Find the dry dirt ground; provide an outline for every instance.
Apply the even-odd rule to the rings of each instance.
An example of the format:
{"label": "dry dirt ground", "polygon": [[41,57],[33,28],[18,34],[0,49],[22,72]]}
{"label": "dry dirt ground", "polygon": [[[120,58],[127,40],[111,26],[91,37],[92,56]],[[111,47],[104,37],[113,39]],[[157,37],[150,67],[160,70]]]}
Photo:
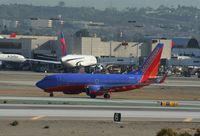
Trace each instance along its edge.
{"label": "dry dirt ground", "polygon": [[95,136],[149,136],[156,136],[156,133],[163,128],[171,128],[176,131],[179,132],[184,132],[186,131],[192,134],[196,131],[197,128],[200,128],[200,123],[185,123],[173,122],[175,123],[167,122],[129,122],[115,123],[111,121],[94,121],[60,120],[33,120],[35,121],[29,120],[18,120],[19,124],[16,126],[12,126],[9,124],[13,122],[13,120],[0,120],[0,136],[48,136]]}
{"label": "dry dirt ground", "polygon": [[[153,100],[157,99],[166,100],[200,100],[200,88],[195,88],[197,87],[192,88],[178,87],[156,87],[154,88],[146,87],[142,89],[138,89],[131,91],[126,92],[112,93],[111,95],[112,99],[146,99]],[[12,88],[12,87],[7,88],[0,86],[0,95],[3,96],[35,96],[42,97],[40,96],[49,97],[49,94],[44,92],[39,89],[35,87],[16,87]],[[56,97],[75,97],[73,98],[89,97],[84,93],[77,95],[68,95],[58,92],[53,94]],[[96,97],[99,98],[104,98],[102,97]]]}

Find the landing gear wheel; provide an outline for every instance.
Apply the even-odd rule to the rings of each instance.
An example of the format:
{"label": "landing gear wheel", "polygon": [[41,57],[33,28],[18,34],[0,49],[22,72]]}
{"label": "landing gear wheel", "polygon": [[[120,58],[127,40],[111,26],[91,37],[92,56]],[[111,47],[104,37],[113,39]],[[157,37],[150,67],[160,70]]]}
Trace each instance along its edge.
{"label": "landing gear wheel", "polygon": [[92,94],[91,93],[90,98],[91,98],[95,99],[96,97],[96,95]]}
{"label": "landing gear wheel", "polygon": [[51,92],[49,96],[51,97],[54,97],[54,94],[52,93]]}
{"label": "landing gear wheel", "polygon": [[104,98],[106,99],[110,99],[110,94],[106,94],[108,93],[104,94]]}

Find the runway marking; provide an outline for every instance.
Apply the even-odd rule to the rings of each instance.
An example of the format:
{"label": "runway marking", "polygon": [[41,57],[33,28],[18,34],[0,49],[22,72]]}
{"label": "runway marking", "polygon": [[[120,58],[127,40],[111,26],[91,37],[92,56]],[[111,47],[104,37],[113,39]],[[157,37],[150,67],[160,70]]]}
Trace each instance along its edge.
{"label": "runway marking", "polygon": [[194,119],[190,117],[185,119],[184,118],[183,122],[190,122]]}
{"label": "runway marking", "polygon": [[31,118],[31,120],[36,120],[46,117],[44,116],[38,116]]}

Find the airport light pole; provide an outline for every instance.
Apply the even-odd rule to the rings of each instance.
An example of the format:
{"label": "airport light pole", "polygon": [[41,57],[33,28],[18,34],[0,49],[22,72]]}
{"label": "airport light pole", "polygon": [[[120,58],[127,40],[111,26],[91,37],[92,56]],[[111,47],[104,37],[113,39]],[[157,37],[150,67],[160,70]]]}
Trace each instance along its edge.
{"label": "airport light pole", "polygon": [[112,51],[112,49],[111,51],[112,47],[112,41],[110,41],[110,57],[111,59]]}
{"label": "airport light pole", "polygon": [[139,46],[140,46],[144,43],[137,43],[131,46],[133,47],[138,46],[136,48],[136,52],[137,62],[136,62],[138,65],[139,61]]}
{"label": "airport light pole", "polygon": [[139,47],[138,49],[139,44],[135,45],[137,46],[137,63],[139,66],[139,60],[138,51]]}
{"label": "airport light pole", "polygon": [[143,45],[143,43],[139,43],[137,46],[137,62],[139,66],[139,47]]}
{"label": "airport light pole", "polygon": [[93,51],[93,37],[91,37],[91,56],[93,54],[92,49]]}

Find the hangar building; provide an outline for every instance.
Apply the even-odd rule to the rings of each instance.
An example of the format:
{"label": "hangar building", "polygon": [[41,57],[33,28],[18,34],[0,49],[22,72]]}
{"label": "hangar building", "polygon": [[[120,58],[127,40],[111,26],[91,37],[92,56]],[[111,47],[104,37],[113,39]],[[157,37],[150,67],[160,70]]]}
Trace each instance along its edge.
{"label": "hangar building", "polygon": [[171,65],[176,66],[200,66],[200,46],[198,40],[194,38],[174,38],[172,39],[173,43],[172,54]]}
{"label": "hangar building", "polygon": [[27,58],[34,58],[40,55],[40,54],[44,56],[47,55],[47,56],[51,55],[53,58],[57,59],[56,56],[60,54],[59,53],[56,45],[54,44],[58,44],[56,36],[30,36],[18,35],[14,38],[10,38],[10,36],[8,35],[1,35],[3,38],[0,39],[0,52],[5,53],[13,53],[20,54]]}
{"label": "hangar building", "polygon": [[[132,61],[138,61],[139,56],[140,57],[145,57],[149,55],[149,54],[156,45],[159,42],[163,42],[165,45],[163,53],[162,58],[169,59],[170,59],[171,55],[171,47],[172,41],[167,39],[153,39],[146,43],[132,42],[120,41],[102,41],[101,38],[97,37],[78,37],[80,38],[72,37],[65,37],[68,48],[67,53],[72,54],[93,55],[99,58],[103,58],[107,59],[114,58],[120,58],[120,60],[124,59]],[[54,60],[59,60],[60,56],[61,56],[60,41],[59,41],[57,36],[31,36],[17,35],[16,38],[10,38],[9,35],[1,35],[5,38],[0,39],[0,52],[7,53],[15,53],[20,54],[27,58],[43,59]]]}

